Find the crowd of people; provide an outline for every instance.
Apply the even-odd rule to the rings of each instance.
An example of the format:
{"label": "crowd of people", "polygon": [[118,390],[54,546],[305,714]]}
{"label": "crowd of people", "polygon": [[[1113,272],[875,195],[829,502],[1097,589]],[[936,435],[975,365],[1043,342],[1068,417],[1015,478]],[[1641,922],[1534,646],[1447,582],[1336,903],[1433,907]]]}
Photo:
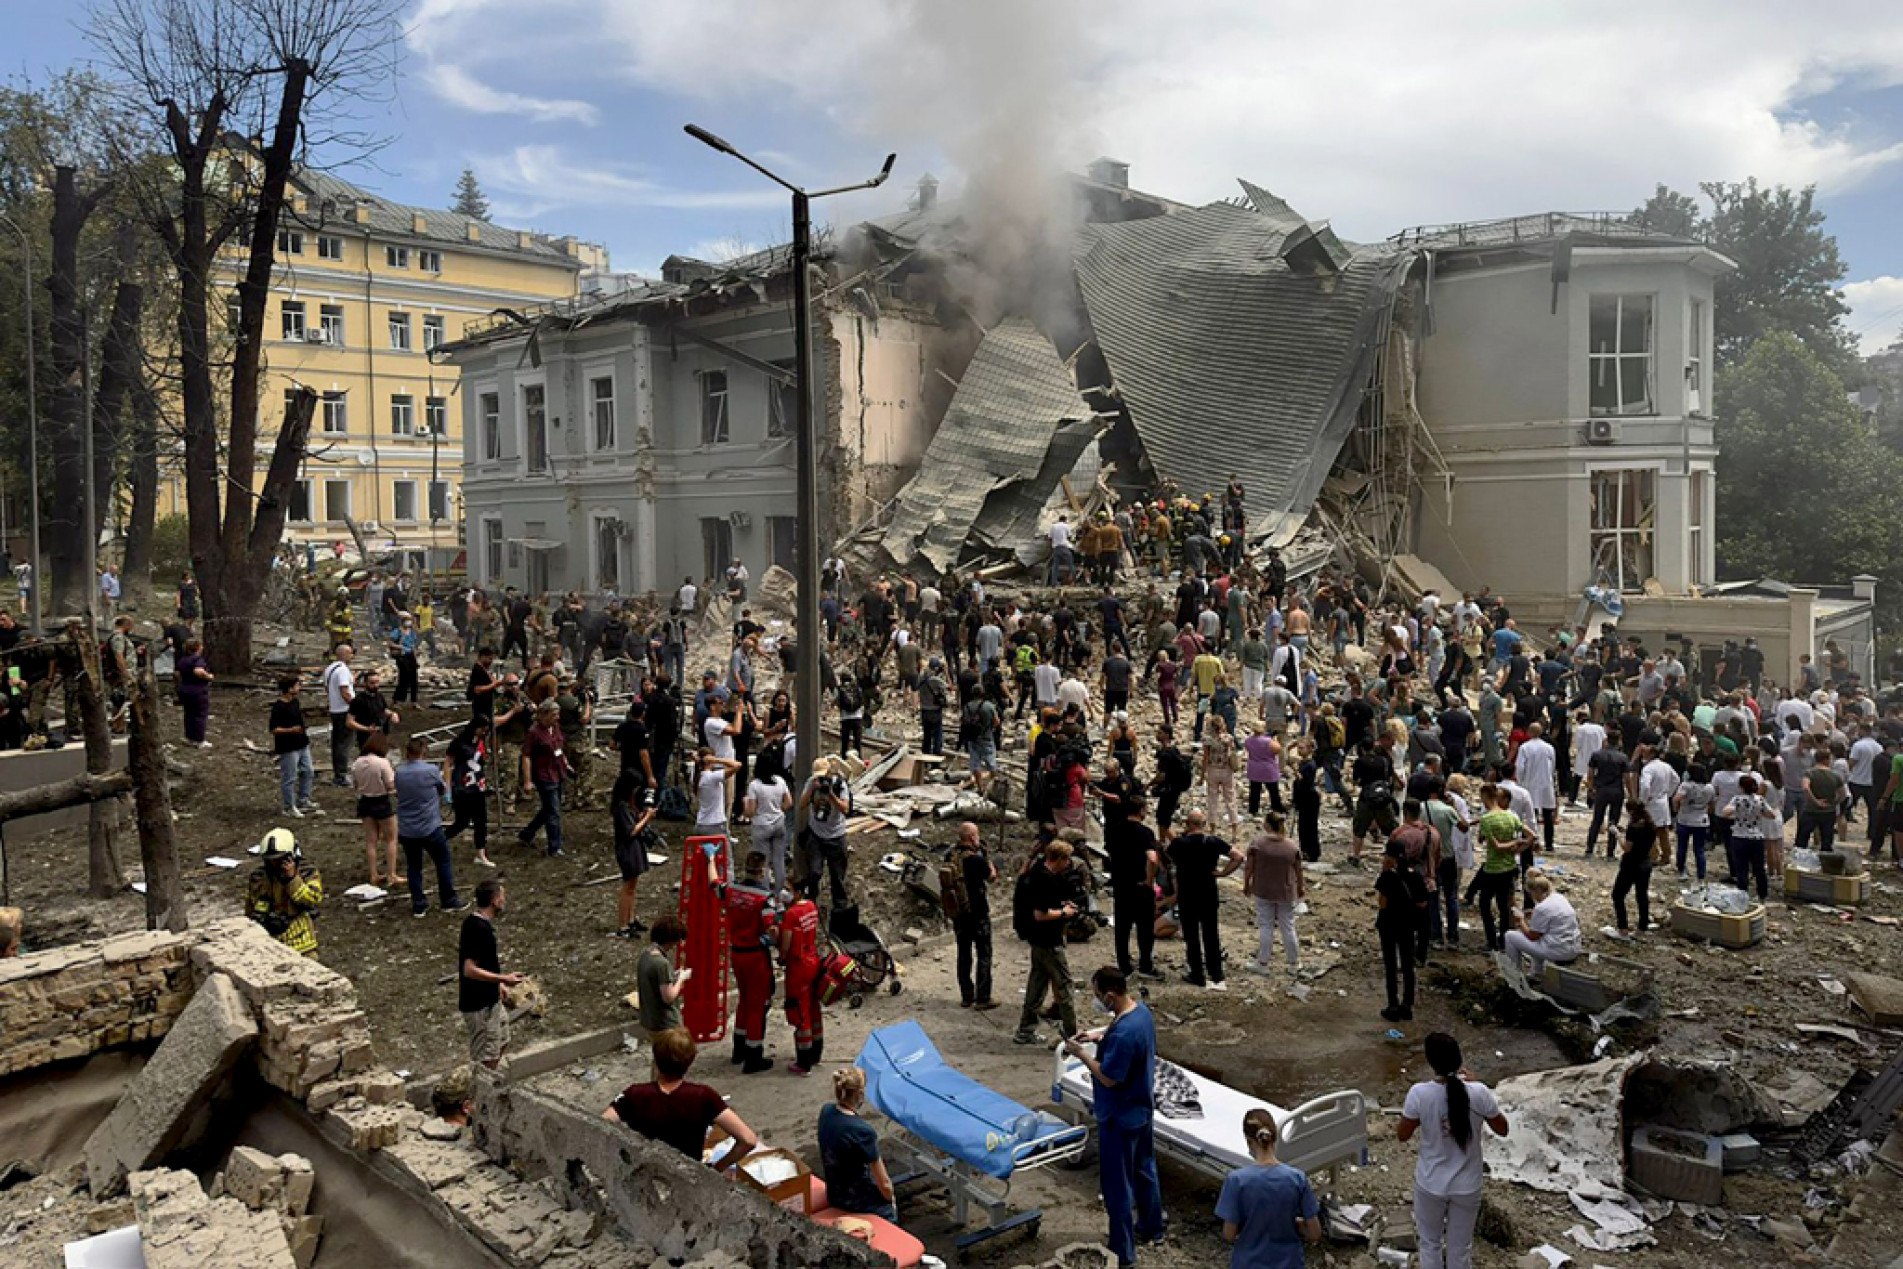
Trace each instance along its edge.
{"label": "crowd of people", "polygon": [[[447,631],[398,580],[367,597],[370,633],[397,661],[396,699],[341,637],[324,672],[332,780],[354,790],[370,882],[395,888],[400,846],[413,912],[427,913],[432,867],[439,909],[463,912],[449,843],[468,833],[473,867],[490,869],[489,808],[535,802],[518,842],[565,853],[564,811],[607,809],[621,880],[610,934],[642,945],[633,976],[656,1079],[625,1091],[604,1115],[684,1147],[719,1122],[744,1152],[752,1134],[712,1090],[681,1098],[697,1050],[681,1028],[683,919],[672,913],[644,924],[636,904],[663,819],[717,843],[706,864],[726,922],[736,992],[732,1060],[743,1076],[766,1072],[775,1003],[785,1010],[796,1075],[818,1070],[824,1054],[825,920],[856,899],[846,834],[856,806],[849,780],[875,731],[937,756],[952,748],[974,789],[1024,812],[1033,840],[1006,858],[963,822],[939,876],[956,943],[960,1005],[995,1010],[991,888],[1009,884],[1012,933],[1027,946],[1016,1042],[1048,1045],[1045,1023],[1093,1070],[1113,1252],[1126,1264],[1163,1223],[1144,1121],[1155,1042],[1144,986],[1165,981],[1157,938],[1179,939],[1184,985],[1222,992],[1233,967],[1269,977],[1300,973],[1308,864],[1323,858],[1322,818],[1332,803],[1347,823],[1341,864],[1370,871],[1390,1022],[1412,1019],[1418,970],[1435,950],[1462,948],[1461,914],[1479,905],[1482,946],[1531,979],[1584,953],[1581,914],[1549,870],[1562,805],[1591,816],[1584,852],[1618,857],[1611,899],[1618,931],[1649,930],[1654,869],[1751,888],[1762,899],[1788,853],[1860,836],[1874,850],[1903,838],[1903,704],[1878,705],[1834,646],[1782,687],[1751,640],[1685,664],[1689,649],[1646,647],[1615,629],[1548,628],[1536,644],[1489,591],[1399,601],[1338,567],[1294,578],[1274,550],[1258,560],[1242,551],[1242,488],[1218,499],[1159,501],[1052,526],[1048,586],[997,593],[979,576],[895,574],[857,579],[841,560],[827,560],[814,659],[836,738],[797,787],[792,685],[803,651],[793,631],[753,620],[744,569],[725,578],[732,627],[716,643],[725,662],[683,685],[691,634],[703,642],[709,585],[687,580],[665,603],[592,605],[468,591],[451,598]],[[1469,1264],[1481,1126],[1507,1130],[1489,1093],[1460,1074],[1458,1047],[1444,1035],[1426,1043],[1435,1079],[1410,1091],[1402,1133],[1423,1141],[1416,1207],[1424,1263]],[[1217,1214],[1258,1265],[1309,1236],[1314,1195],[1276,1159],[1273,1123],[1244,1125],[1260,1169],[1230,1178]],[[504,975],[493,930],[507,892],[488,875],[463,919],[458,988],[474,1061],[494,1064],[507,1046]],[[413,740],[390,760],[421,652],[469,648],[468,716],[439,760]],[[822,1155],[865,1212],[897,1210],[849,1067],[822,1122]],[[270,722],[286,815],[310,815],[313,772],[297,676],[285,676]],[[592,703],[583,672],[597,657],[619,662],[637,683],[612,726],[606,800],[590,777]],[[1115,1019],[1100,1032],[1080,1029],[1069,947],[1097,925],[1111,937],[1088,994]],[[1259,936],[1238,966],[1223,949],[1221,910],[1239,883]],[[298,870],[273,857],[287,897]]]}

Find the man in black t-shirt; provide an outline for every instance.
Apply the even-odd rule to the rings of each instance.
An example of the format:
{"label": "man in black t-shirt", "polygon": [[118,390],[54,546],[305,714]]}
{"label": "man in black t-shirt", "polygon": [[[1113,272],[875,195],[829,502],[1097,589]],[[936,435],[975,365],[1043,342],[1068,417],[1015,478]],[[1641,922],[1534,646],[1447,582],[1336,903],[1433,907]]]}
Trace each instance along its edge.
{"label": "man in black t-shirt", "polygon": [[992,965],[993,955],[988,886],[998,873],[984,848],[978,824],[968,821],[961,823],[953,854],[963,887],[963,908],[952,921],[957,945],[956,973],[963,1007],[987,1011],[998,1007],[992,995]]}
{"label": "man in black t-shirt", "polygon": [[500,654],[505,660],[513,649],[519,651],[525,672],[530,666],[530,652],[527,639],[527,624],[534,611],[532,603],[526,598],[520,595],[511,587],[506,592],[506,598],[504,606],[505,632]]}
{"label": "man in black t-shirt", "polygon": [[1632,763],[1626,752],[1617,745],[1607,744],[1594,751],[1588,762],[1591,785],[1589,793],[1592,815],[1587,838],[1586,855],[1590,857],[1594,852],[1602,823],[1607,827],[1607,853],[1609,857],[1618,855],[1619,816],[1625,799],[1627,776]]}
{"label": "man in black t-shirt", "polygon": [[1219,991],[1225,990],[1218,918],[1219,896],[1217,879],[1228,875],[1241,865],[1243,855],[1223,839],[1205,832],[1206,818],[1202,811],[1192,811],[1186,816],[1184,833],[1172,840],[1166,849],[1175,875],[1178,916],[1188,967],[1183,981]]}
{"label": "man in black t-shirt", "polygon": [[504,909],[506,897],[504,885],[493,877],[478,883],[474,894],[475,910],[466,916],[460,929],[458,951],[459,980],[458,1005],[469,1040],[471,1060],[492,1069],[498,1067],[509,1040],[507,1011],[501,997],[501,989],[521,983],[523,975],[502,973],[494,923]]}
{"label": "man in black t-shirt", "polygon": [[286,814],[300,819],[307,809],[314,809],[311,795],[314,778],[314,769],[299,695],[300,677],[294,673],[281,676],[278,681],[279,696],[272,702],[268,723],[279,770],[281,803]]}
{"label": "man in black t-shirt", "polygon": [[1114,835],[1106,834],[1113,894],[1113,919],[1118,965],[1127,975],[1132,972],[1129,947],[1131,930],[1135,930],[1137,946],[1136,975],[1160,982],[1153,960],[1156,911],[1154,878],[1158,862],[1156,833],[1144,822],[1144,809],[1139,802],[1126,805],[1123,820]]}
{"label": "man in black t-shirt", "polygon": [[390,708],[380,692],[380,674],[374,669],[365,671],[358,689],[350,702],[347,718],[347,725],[354,736],[359,754],[370,735],[380,732],[387,735],[392,726],[400,722],[400,713]]}
{"label": "man in black t-shirt", "polygon": [[634,779],[644,788],[656,787],[656,777],[651,750],[652,738],[646,722],[647,707],[645,701],[637,698],[629,702],[624,721],[615,729],[613,741],[619,755],[619,766],[623,779]]}

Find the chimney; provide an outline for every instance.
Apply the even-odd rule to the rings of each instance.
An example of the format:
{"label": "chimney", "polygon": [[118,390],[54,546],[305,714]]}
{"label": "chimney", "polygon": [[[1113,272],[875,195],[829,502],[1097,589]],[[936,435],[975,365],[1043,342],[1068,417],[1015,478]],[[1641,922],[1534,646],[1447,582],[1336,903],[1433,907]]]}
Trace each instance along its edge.
{"label": "chimney", "polygon": [[472,220],[466,226],[467,239],[471,242],[480,243],[482,239],[482,230],[479,222]]}
{"label": "chimney", "polygon": [[412,232],[419,235],[426,233],[427,229],[427,219],[421,212],[411,214]]}
{"label": "chimney", "polygon": [[1856,599],[1874,603],[1879,578],[1873,575],[1865,573],[1854,576],[1851,580],[1851,584],[1853,595]]}
{"label": "chimney", "polygon": [[940,182],[932,175],[928,173],[920,177],[916,186],[916,199],[915,206],[917,211],[932,211],[935,207]]}
{"label": "chimney", "polygon": [[1099,184],[1122,189],[1129,189],[1129,163],[1108,157],[1101,157],[1088,164],[1087,173],[1090,179]]}
{"label": "chimney", "polygon": [[519,230],[517,234],[518,248],[523,250],[527,250],[531,248],[533,244],[534,236],[530,231],[524,230]]}
{"label": "chimney", "polygon": [[365,224],[369,222],[369,205],[361,200],[352,204],[349,210],[349,218],[352,223]]}

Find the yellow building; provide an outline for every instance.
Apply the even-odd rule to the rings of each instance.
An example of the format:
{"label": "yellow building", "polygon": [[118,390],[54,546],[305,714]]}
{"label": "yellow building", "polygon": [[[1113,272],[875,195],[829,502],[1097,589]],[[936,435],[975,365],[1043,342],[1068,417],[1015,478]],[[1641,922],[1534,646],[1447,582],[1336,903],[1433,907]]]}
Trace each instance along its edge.
{"label": "yellow building", "polygon": [[[285,531],[292,541],[349,541],[345,518],[354,519],[372,546],[456,547],[460,522],[461,418],[456,367],[431,364],[427,353],[502,308],[539,304],[576,294],[582,273],[607,269],[606,251],[591,244],[509,229],[452,212],[392,203],[333,176],[309,171],[298,178],[279,233],[275,284],[267,306],[257,484],[268,466],[281,409],[300,384],[315,390],[321,401]],[[166,472],[159,514],[185,513],[182,470]],[[242,260],[234,254],[229,262],[234,286]]]}

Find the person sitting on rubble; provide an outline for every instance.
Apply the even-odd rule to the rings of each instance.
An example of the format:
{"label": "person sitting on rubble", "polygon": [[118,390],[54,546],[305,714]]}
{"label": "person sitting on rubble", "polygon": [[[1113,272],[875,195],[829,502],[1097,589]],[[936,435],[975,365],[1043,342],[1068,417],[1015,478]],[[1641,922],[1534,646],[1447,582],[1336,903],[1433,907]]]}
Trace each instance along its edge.
{"label": "person sitting on rubble", "polygon": [[24,931],[24,914],[21,908],[8,906],[0,908],[0,959],[16,957],[20,955]]}
{"label": "person sitting on rubble", "polygon": [[323,899],[321,874],[314,866],[303,863],[294,835],[285,828],[272,829],[264,839],[260,866],[248,880],[246,913],[278,941],[304,956],[315,957],[318,945],[313,916]]}
{"label": "person sitting on rubble", "polygon": [[1524,885],[1528,897],[1534,905],[1529,913],[1512,913],[1515,928],[1505,934],[1505,951],[1516,963],[1523,954],[1530,963],[1529,981],[1539,982],[1547,963],[1569,964],[1582,954],[1581,932],[1577,914],[1569,900],[1555,890],[1549,877],[1536,867],[1525,874]]}
{"label": "person sitting on rubble", "polygon": [[677,1027],[659,1032],[653,1038],[654,1079],[628,1085],[600,1115],[605,1120],[623,1124],[649,1139],[670,1146],[692,1159],[702,1159],[710,1127],[719,1126],[735,1144],[718,1159],[723,1170],[736,1166],[760,1144],[757,1136],[714,1088],[685,1079],[699,1052],[689,1032]]}

